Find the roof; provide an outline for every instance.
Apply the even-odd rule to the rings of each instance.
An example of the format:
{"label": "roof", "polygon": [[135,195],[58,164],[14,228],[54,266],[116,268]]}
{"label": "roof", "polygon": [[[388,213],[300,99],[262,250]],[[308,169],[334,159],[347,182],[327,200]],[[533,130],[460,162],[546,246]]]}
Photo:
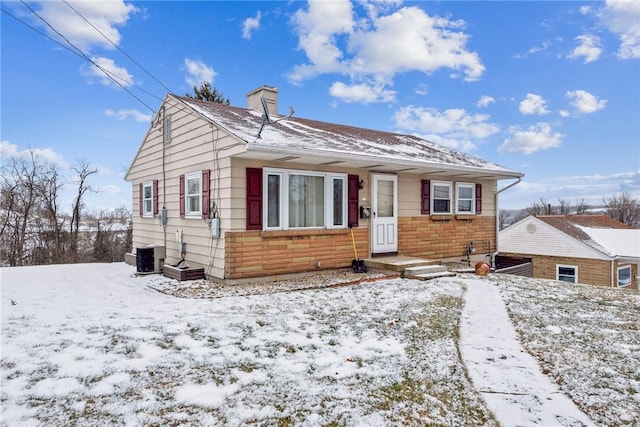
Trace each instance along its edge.
{"label": "roof", "polygon": [[611,257],[619,257],[640,258],[640,230],[632,228],[620,222],[605,215],[540,215],[535,217],[579,241]]}
{"label": "roof", "polygon": [[257,136],[262,123],[262,114],[254,110],[198,100],[192,98],[170,95],[175,99],[185,104],[207,119],[216,124],[246,143],[247,152],[273,152],[324,158],[358,160],[374,164],[368,168],[390,164],[403,168],[396,171],[433,172],[446,171],[471,172],[496,178],[520,178],[523,174],[490,162],[423,139],[416,136],[361,128],[294,117],[279,117],[264,127],[259,138]]}

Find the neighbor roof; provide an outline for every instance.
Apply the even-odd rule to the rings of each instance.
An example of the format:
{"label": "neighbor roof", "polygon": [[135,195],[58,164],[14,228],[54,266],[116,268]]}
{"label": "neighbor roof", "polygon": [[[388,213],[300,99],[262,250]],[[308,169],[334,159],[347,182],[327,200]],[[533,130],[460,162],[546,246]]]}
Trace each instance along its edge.
{"label": "neighbor roof", "polygon": [[360,160],[381,165],[391,164],[408,169],[415,168],[415,172],[430,172],[447,171],[472,172],[498,178],[519,178],[523,174],[490,162],[414,136],[335,124],[294,117],[278,117],[279,121],[265,125],[259,138],[257,137],[262,121],[262,114],[254,110],[198,100],[192,98],[170,95],[246,143],[247,152],[253,151],[272,152],[310,156],[346,159],[353,161]]}
{"label": "neighbor roof", "polygon": [[632,228],[620,222],[605,215],[540,215],[536,218],[591,247],[611,257],[621,257],[640,258],[640,230]]}

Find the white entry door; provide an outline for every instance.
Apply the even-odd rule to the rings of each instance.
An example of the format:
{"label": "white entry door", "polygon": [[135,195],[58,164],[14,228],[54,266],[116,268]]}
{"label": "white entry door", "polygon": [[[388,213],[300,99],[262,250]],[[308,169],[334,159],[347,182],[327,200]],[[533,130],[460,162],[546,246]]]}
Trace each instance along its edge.
{"label": "white entry door", "polygon": [[371,222],[372,224],[372,253],[378,253],[397,252],[398,247],[397,238],[397,176],[393,175],[379,174],[373,174]]}

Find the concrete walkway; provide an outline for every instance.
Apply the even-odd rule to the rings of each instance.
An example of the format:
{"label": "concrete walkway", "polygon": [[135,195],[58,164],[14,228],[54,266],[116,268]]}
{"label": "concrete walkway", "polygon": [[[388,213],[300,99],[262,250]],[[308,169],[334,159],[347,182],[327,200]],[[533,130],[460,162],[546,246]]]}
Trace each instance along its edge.
{"label": "concrete walkway", "polygon": [[488,279],[479,278],[466,281],[468,285],[461,323],[460,351],[474,385],[480,391],[488,406],[502,426],[593,426],[594,424],[576,405],[559,390],[558,386],[542,373],[536,360],[524,350],[508,317],[505,305],[495,284]]}

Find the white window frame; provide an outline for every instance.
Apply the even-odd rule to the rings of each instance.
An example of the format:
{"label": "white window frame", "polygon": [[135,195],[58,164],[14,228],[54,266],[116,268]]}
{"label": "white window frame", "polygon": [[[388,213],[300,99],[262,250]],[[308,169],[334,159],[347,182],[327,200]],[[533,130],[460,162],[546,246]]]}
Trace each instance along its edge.
{"label": "white window frame", "polygon": [[569,283],[578,283],[578,266],[572,265],[568,265],[556,264],[556,280],[561,280],[560,277],[560,268],[570,268],[574,270],[574,274],[573,276],[567,275],[563,275],[565,276],[574,278],[574,282],[564,281],[563,279],[564,282]]}
{"label": "white window frame", "polygon": [[[202,171],[193,173],[185,174],[184,185],[184,205],[185,217],[190,218],[202,218]],[[199,197],[199,210],[193,211],[189,209],[189,199],[193,197]],[[190,194],[188,182],[193,179],[197,179],[199,183],[198,189],[197,193]]]}
{"label": "white window frame", "polygon": [[[451,181],[438,181],[432,180],[431,183],[430,193],[431,215],[452,215],[453,195],[453,187]],[[435,206],[435,186],[444,186],[448,187],[448,199],[437,199],[440,200],[449,200],[449,207],[448,211],[444,212],[436,211]]]}
{"label": "white window frame", "polygon": [[[289,169],[267,168],[263,168],[263,229],[267,231],[276,230],[296,230],[319,229],[343,229],[347,228],[348,216],[347,208],[348,200],[348,178],[347,174],[327,172],[312,171]],[[295,175],[323,177],[324,181],[324,205],[323,209],[324,217],[324,222],[323,226],[313,227],[289,227],[289,179],[290,175]],[[279,197],[280,204],[278,208],[280,223],[274,226],[269,226],[269,175],[278,176],[280,180]],[[340,179],[343,183],[342,214],[341,225],[334,225],[334,203],[333,198],[334,182]]]}
{"label": "white window frame", "polygon": [[[620,288],[625,287],[631,285],[632,281],[631,282],[632,276],[632,272],[631,265],[625,265],[621,266],[617,266],[617,274],[616,278],[617,286]],[[628,283],[621,285],[620,282],[620,271],[626,269],[630,270],[629,271],[629,283]]]}
{"label": "white window frame", "polygon": [[[142,200],[142,216],[148,218],[153,216],[153,207],[154,209],[153,202],[154,198],[153,189],[153,181],[149,181],[147,182],[143,182],[142,187],[142,192],[141,196]],[[145,197],[146,190],[148,187],[150,190],[150,197],[148,198]],[[147,202],[149,208],[147,210]]]}
{"label": "white window frame", "polygon": [[[475,215],[475,183],[457,182],[456,185],[456,214],[460,214]],[[460,196],[460,188],[467,188],[471,190],[471,199],[466,199],[468,198],[462,199]],[[471,202],[470,211],[464,211],[460,210],[460,202],[462,201]]]}

